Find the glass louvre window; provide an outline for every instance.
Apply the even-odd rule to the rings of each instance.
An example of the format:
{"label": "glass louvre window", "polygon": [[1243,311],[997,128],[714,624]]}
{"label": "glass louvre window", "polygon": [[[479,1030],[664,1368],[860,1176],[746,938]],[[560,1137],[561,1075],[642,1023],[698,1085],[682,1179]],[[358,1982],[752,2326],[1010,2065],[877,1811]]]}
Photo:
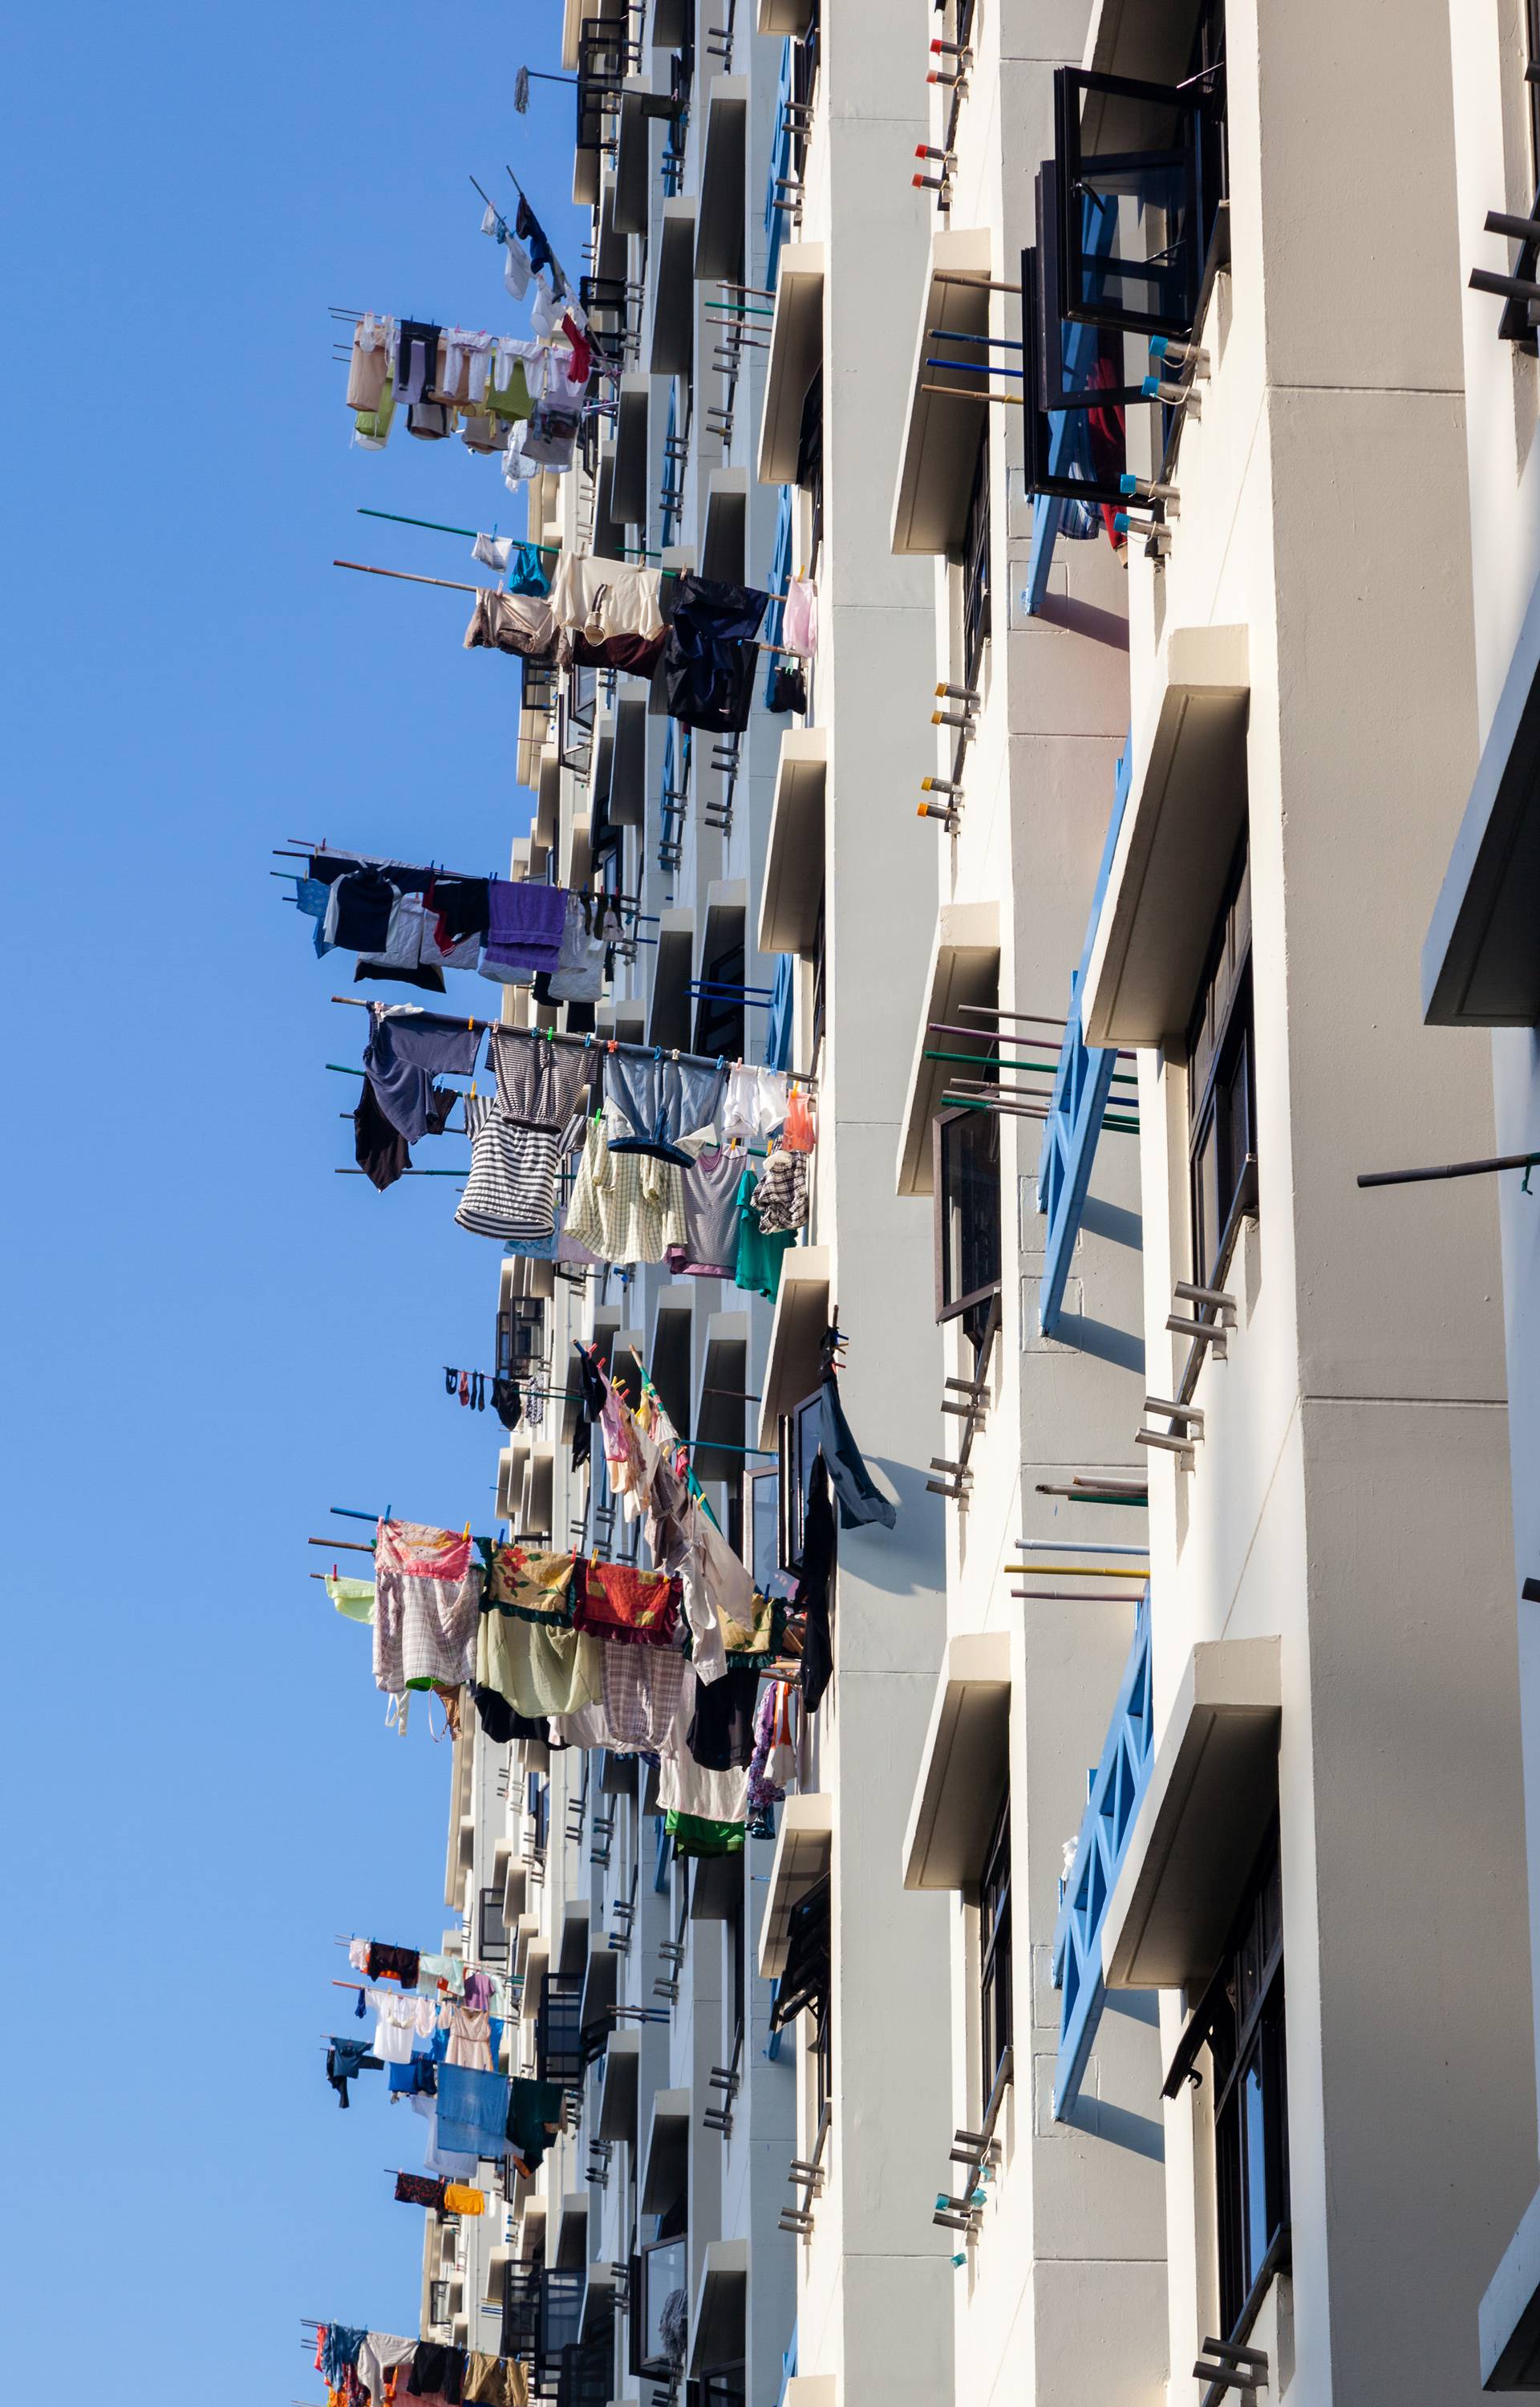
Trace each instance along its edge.
{"label": "glass louvre window", "polygon": [[1011,1951],[1010,1796],[1008,1787],[992,1834],[980,1887],[980,1965],[983,2098],[986,2104],[1011,2040]]}
{"label": "glass louvre window", "polygon": [[1283,1952],[1279,1842],[1275,1830],[1254,1873],[1222,1964],[1208,2040],[1215,2082],[1214,2124],[1222,2325],[1227,2339],[1248,2329],[1261,2292],[1279,2261],[1287,2243],[1289,2199]]}
{"label": "glass louvre window", "polygon": [[1150,335],[1183,335],[1193,329],[1222,178],[1222,79],[1206,73],[1180,86],[1166,86],[1067,67],[1055,71],[1056,164],[1059,171],[1056,241],[1062,314],[1067,320]]}
{"label": "glass louvre window", "polygon": [[1194,1283],[1211,1286],[1222,1275],[1241,1218],[1255,1205],[1254,1030],[1252,1002],[1249,862],[1244,843],[1230,876],[1211,942],[1209,957],[1187,1035]]}
{"label": "glass louvre window", "polygon": [[936,1270],[936,1320],[951,1319],[983,1304],[998,1290],[1001,1275],[1001,1174],[998,1115],[987,1110],[965,1108],[940,1114],[935,1123]]}
{"label": "glass louvre window", "polygon": [[991,634],[990,499],[989,446],[987,434],[982,439],[968,509],[963,558],[963,684],[969,689],[977,687],[985,645]]}

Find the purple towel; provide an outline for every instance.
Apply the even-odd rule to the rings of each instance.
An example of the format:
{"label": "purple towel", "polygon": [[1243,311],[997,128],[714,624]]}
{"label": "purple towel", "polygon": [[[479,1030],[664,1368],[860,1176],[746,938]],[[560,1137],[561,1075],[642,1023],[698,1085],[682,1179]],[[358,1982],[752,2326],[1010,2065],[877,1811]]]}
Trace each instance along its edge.
{"label": "purple towel", "polygon": [[539,969],[555,969],[566,918],[566,890],[540,883],[492,879],[488,885],[489,923],[485,953],[493,961]]}

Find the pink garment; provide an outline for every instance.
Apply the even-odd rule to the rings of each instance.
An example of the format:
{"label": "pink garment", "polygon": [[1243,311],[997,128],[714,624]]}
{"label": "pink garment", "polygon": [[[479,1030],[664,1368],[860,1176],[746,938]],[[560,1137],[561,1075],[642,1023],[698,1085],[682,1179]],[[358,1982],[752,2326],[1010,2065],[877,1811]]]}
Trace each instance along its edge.
{"label": "pink garment", "polygon": [[803,658],[812,658],[817,650],[818,630],[817,594],[815,585],[811,578],[792,578],[788,584],[783,616],[781,641],[786,649]]}

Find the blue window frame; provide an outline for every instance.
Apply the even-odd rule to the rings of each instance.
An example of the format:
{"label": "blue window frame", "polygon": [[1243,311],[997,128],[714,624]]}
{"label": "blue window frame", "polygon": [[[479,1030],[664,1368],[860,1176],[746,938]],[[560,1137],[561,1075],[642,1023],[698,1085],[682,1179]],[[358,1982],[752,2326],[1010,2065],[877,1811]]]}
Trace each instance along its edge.
{"label": "blue window frame", "polygon": [[1095,1769],[1068,1880],[1063,1887],[1053,1946],[1053,1981],[1061,1993],[1059,2043],[1053,2113],[1059,2122],[1071,2119],[1107,1994],[1101,1944],[1107,1907],[1149,1779],[1153,1755],[1151,1682],[1151,1609],[1148,1585],[1138,1605],[1135,1632],[1100,1761]]}
{"label": "blue window frame", "polygon": [[[779,641],[782,630],[785,591],[791,573],[794,529],[794,495],[792,487],[783,485],[779,490],[776,527],[769,585],[771,600],[765,622],[765,640],[771,645]],[[766,678],[765,695],[769,703],[779,662],[771,652]]]}
{"label": "blue window frame", "polygon": [[767,247],[766,287],[773,291],[776,283],[780,250],[784,240],[789,212],[778,205],[778,186],[782,179],[790,179],[794,159],[793,138],[787,112],[793,94],[794,81],[793,41],[789,37],[784,41],[775,105],[774,133],[771,144],[764,216]]}
{"label": "blue window frame", "polygon": [[[673,455],[673,448],[677,428],[677,384],[671,379],[669,397],[663,459],[663,485],[665,495],[676,490],[674,482],[678,470]],[[679,511],[664,503],[661,512],[660,546],[666,548],[672,543]]]}
{"label": "blue window frame", "polygon": [[1080,966],[1071,978],[1070,1008],[1039,1158],[1037,1202],[1048,1221],[1038,1317],[1040,1333],[1052,1337],[1061,1319],[1069,1266],[1081,1223],[1100,1133],[1105,1123],[1125,1132],[1137,1132],[1136,1106],[1130,1104],[1123,1115],[1109,1105],[1117,1060],[1116,1048],[1086,1047],[1081,1030],[1081,998],[1129,790],[1132,748],[1130,737],[1118,764],[1112,809]]}

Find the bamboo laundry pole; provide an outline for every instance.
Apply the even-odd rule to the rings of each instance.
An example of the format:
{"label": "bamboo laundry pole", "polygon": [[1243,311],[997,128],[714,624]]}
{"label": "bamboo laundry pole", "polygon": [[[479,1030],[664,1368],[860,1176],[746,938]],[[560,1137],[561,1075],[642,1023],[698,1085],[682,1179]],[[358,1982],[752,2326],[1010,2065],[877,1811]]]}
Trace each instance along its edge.
{"label": "bamboo laundry pole", "polygon": [[[546,1028],[517,1029],[505,1022],[464,1018],[463,1025],[479,1032],[541,1037],[559,1046],[592,1051],[597,1054],[615,1053],[639,1059],[673,1062],[679,1066],[713,1071],[728,1061],[727,1056],[703,1056],[685,1051]],[[332,995],[332,1004],[369,1010],[388,1008],[364,997]],[[793,1084],[816,1092],[818,1080],[804,1072],[784,1072]],[[424,1014],[455,1028],[461,1026],[461,1014]]]}

